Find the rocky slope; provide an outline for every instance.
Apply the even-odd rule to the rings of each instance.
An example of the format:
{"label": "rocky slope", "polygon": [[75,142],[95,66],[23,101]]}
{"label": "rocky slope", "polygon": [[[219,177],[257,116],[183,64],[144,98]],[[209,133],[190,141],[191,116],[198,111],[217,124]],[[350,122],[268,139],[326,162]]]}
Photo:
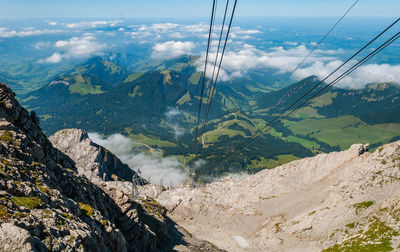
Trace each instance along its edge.
{"label": "rocky slope", "polygon": [[199,238],[209,241],[228,251],[322,251],[386,251],[400,248],[400,141],[379,147],[374,153],[358,154],[360,145],[354,145],[346,151],[324,154],[289,163],[272,170],[266,170],[240,180],[227,179],[198,188],[183,186],[170,190],[159,192],[156,196],[157,201],[168,208],[170,217]]}
{"label": "rocky slope", "polygon": [[65,129],[57,132],[49,138],[54,147],[58,149],[71,158],[75,163],[79,174],[82,174],[92,181],[96,181],[103,180],[107,181],[114,180],[120,180],[131,181],[135,173],[134,171],[129,168],[126,164],[124,164],[114,155],[107,149],[96,144],[90,140],[86,131],[78,129]]}
{"label": "rocky slope", "polygon": [[15,98],[15,94],[4,84],[0,82],[0,251],[159,251],[169,251],[173,249],[183,251],[219,251],[214,245],[198,240],[168,218],[165,214],[165,209],[155,201],[151,199],[137,201],[121,191],[108,187],[102,187],[94,184],[84,176],[79,174],[74,161],[53,146],[40,129],[38,120],[34,112],[29,113],[19,105]]}

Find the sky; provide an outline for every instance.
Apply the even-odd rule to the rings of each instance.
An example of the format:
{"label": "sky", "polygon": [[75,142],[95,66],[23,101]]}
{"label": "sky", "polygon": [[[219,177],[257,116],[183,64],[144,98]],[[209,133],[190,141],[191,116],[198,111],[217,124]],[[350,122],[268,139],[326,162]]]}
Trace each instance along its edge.
{"label": "sky", "polygon": [[[213,0],[105,0],[15,0],[0,0],[0,17],[9,19],[38,18],[53,18],[57,17],[68,18],[73,18],[88,17],[92,18],[117,17],[123,18],[136,17],[204,17],[209,15]],[[238,0],[237,16],[341,16],[354,2],[354,0],[274,0]],[[398,16],[400,8],[400,0],[360,0],[355,9],[350,14],[350,16]]]}

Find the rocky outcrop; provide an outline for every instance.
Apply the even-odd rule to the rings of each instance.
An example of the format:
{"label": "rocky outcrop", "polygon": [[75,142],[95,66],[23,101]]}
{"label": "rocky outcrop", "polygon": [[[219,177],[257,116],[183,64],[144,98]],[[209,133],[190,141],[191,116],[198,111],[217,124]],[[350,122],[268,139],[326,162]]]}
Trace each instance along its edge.
{"label": "rocky outcrop", "polygon": [[106,181],[119,180],[132,181],[132,177],[136,174],[127,165],[122,163],[118,158],[107,149],[96,144],[89,138],[86,131],[79,129],[65,129],[57,132],[49,138],[53,145],[55,147],[74,160],[79,173],[84,175],[89,179],[93,181],[105,180]]}
{"label": "rocky outcrop", "polygon": [[170,211],[169,216],[175,221],[197,237],[211,242],[228,251],[385,251],[400,248],[400,141],[379,147],[374,153],[359,153],[360,145],[353,145],[349,150],[320,155],[292,162],[271,170],[266,170],[239,180],[227,179],[200,187],[183,186],[162,192],[155,198]]}
{"label": "rocky outcrop", "polygon": [[55,148],[42,132],[34,112],[29,113],[19,105],[15,98],[15,94],[4,84],[0,82],[0,251],[163,251],[169,251],[175,249],[179,251],[220,251],[208,242],[197,240],[165,215],[166,210],[153,199],[137,200],[118,190],[93,184],[86,176],[80,175],[74,161],[62,152]]}

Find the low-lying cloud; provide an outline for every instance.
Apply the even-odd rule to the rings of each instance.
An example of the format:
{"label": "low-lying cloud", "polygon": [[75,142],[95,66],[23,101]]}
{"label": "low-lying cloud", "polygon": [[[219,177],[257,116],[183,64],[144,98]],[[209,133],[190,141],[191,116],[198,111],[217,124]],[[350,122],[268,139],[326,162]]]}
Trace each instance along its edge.
{"label": "low-lying cloud", "polygon": [[196,45],[192,42],[170,41],[166,41],[168,42],[161,43],[157,43],[153,48],[152,58],[165,59],[169,59],[176,58],[183,55],[187,54],[191,54],[191,53],[195,46]]}
{"label": "low-lying cloud", "polygon": [[[291,73],[309,52],[309,48],[304,45],[295,46],[295,43],[286,42],[294,47],[287,49],[280,47],[274,47],[267,51],[262,51],[251,45],[245,44],[239,49],[235,51],[229,51],[225,54],[219,80],[226,81],[236,77],[241,77],[251,70],[263,69],[273,69],[279,74],[286,74]],[[368,84],[376,82],[391,82],[400,83],[400,65],[378,64],[370,64],[362,66],[340,82],[335,86],[345,88],[361,88]],[[300,80],[313,75],[323,79],[344,62],[336,57],[344,52],[342,50],[326,50],[316,49],[304,65],[293,74],[292,78],[296,80]],[[202,71],[204,60],[204,56],[197,61],[198,66],[197,70]],[[331,77],[327,82],[332,81],[347,69],[345,66],[342,71]],[[207,68],[211,70],[214,66],[210,63]],[[210,57],[215,59],[215,52],[212,52]],[[358,61],[352,61],[347,65],[350,66]],[[208,77],[211,77],[212,71],[208,71]]]}
{"label": "low-lying cloud", "polygon": [[58,40],[53,46],[61,52],[56,52],[47,58],[46,58],[38,62],[45,63],[60,63],[63,59],[76,58],[83,58],[95,55],[101,55],[104,49],[106,49],[106,45],[98,42],[94,36],[90,35],[88,35],[81,37],[73,37],[68,40]]}
{"label": "low-lying cloud", "polygon": [[72,23],[63,23],[62,25],[68,28],[72,29],[89,28],[108,27],[114,27],[122,23],[122,21],[120,20],[109,20],[105,21],[103,20],[100,20],[96,21],[87,21]]}
{"label": "low-lying cloud", "polygon": [[143,179],[150,179],[151,183],[158,184],[162,180],[164,185],[169,186],[171,185],[175,187],[187,181],[188,175],[182,168],[182,165],[179,160],[173,157],[162,158],[160,153],[153,153],[150,155],[144,154],[135,150],[139,145],[130,139],[120,134],[114,134],[105,138],[96,133],[89,133],[89,136],[92,141],[108,149],[131,168],[136,171],[140,168]]}
{"label": "low-lying cloud", "polygon": [[39,29],[32,27],[23,28],[23,29],[19,31],[13,30],[8,30],[10,29],[4,27],[0,27],[0,37],[3,38],[20,37],[39,36],[39,35],[52,34],[60,33],[64,32],[63,30],[43,29]]}
{"label": "low-lying cloud", "polygon": [[182,113],[179,109],[171,107],[167,109],[166,113],[165,111],[166,121],[167,123],[171,129],[173,129],[175,135],[175,139],[179,138],[180,136],[184,135],[185,131],[182,127],[181,128],[178,121],[178,117],[182,115]]}

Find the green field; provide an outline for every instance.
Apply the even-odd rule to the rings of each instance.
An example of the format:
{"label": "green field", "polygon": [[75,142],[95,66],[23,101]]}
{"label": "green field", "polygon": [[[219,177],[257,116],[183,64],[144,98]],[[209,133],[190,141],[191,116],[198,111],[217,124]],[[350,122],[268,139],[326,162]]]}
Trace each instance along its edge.
{"label": "green field", "polygon": [[266,159],[263,157],[260,158],[260,161],[254,160],[252,160],[252,164],[250,165],[250,169],[271,169],[277,167],[281,165],[298,159],[299,158],[295,156],[290,154],[291,155],[279,155],[278,154],[277,159]]}
{"label": "green field", "polygon": [[345,149],[356,143],[371,143],[371,144],[383,142],[387,142],[400,134],[400,124],[380,125],[372,126],[365,123],[356,117],[352,116],[342,116],[337,118],[325,119],[306,119],[296,123],[290,122],[285,122],[285,126],[295,134],[300,135],[309,136],[315,138],[319,141],[327,143],[332,146],[338,146],[342,149]]}
{"label": "green field", "polygon": [[128,133],[129,137],[130,138],[135,142],[144,144],[148,145],[152,147],[158,148],[169,147],[174,147],[178,146],[176,144],[171,142],[145,136],[141,134],[132,134],[130,133],[131,129],[127,128],[124,131]]}
{"label": "green field", "polygon": [[312,150],[320,148],[320,145],[317,143],[313,141],[308,140],[306,139],[293,136],[289,136],[285,139],[289,142],[294,142],[302,144],[305,147]]}

